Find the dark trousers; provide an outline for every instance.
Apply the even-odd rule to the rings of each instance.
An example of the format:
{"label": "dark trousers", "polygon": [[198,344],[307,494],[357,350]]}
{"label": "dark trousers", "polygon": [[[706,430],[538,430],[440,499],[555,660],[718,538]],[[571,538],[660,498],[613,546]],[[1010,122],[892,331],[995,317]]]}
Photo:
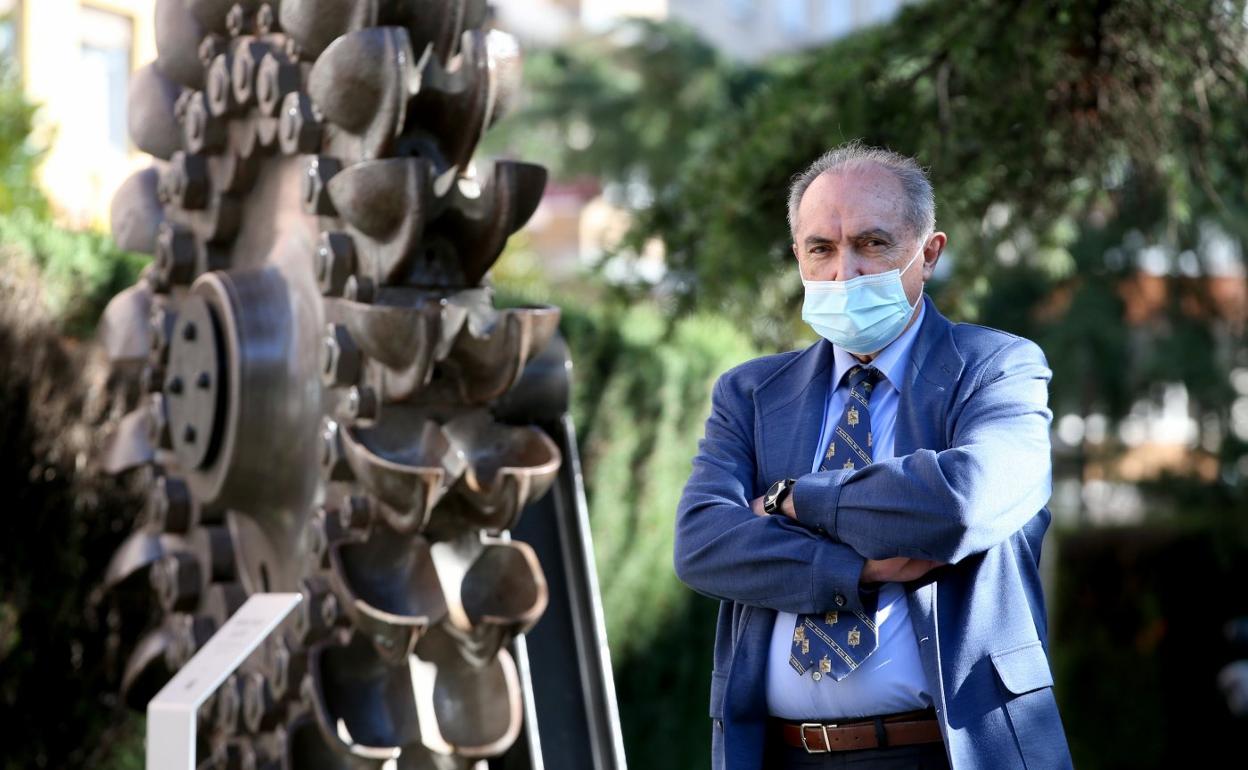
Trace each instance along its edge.
{"label": "dark trousers", "polygon": [[943,743],[932,743],[882,748],[812,754],[808,753],[802,748],[792,747],[783,742],[774,731],[769,731],[763,768],[767,770],[795,770],[845,768],[860,770],[948,770],[949,766]]}

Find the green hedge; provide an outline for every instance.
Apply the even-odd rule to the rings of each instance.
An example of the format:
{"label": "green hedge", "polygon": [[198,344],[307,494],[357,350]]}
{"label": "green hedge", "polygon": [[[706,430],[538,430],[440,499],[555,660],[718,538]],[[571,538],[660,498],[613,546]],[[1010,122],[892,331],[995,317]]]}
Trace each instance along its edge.
{"label": "green hedge", "polygon": [[559,303],[563,312],[562,330],[571,348],[574,368],[572,408],[582,454],[598,573],[629,764],[635,768],[709,768],[710,723],[707,711],[716,603],[691,591],[675,578],[673,560],[675,510],[709,413],[712,384],[722,372],[759,354],[743,329],[729,319],[709,313],[690,315],[671,324],[659,306],[649,301],[626,306],[608,299],[555,293],[529,287],[519,299]]}
{"label": "green hedge", "polygon": [[1138,525],[1050,533],[1050,547],[1058,547],[1058,568],[1051,623],[1050,648],[1057,694],[1076,766],[1093,770],[1242,766],[1231,758],[1241,754],[1242,721],[1231,716],[1215,681],[1220,668],[1245,653],[1233,647],[1222,634],[1225,622],[1248,614],[1248,534],[1241,508],[1210,512],[1188,509],[1181,520],[1153,521]]}
{"label": "green hedge", "polygon": [[92,232],[79,232],[62,229],[28,208],[0,214],[0,277],[33,270],[38,274],[39,293],[47,313],[66,333],[76,336],[88,336],[93,330],[97,320],[112,296],[135,282],[149,257],[119,250],[108,235]]}
{"label": "green hedge", "polygon": [[[81,373],[88,367],[88,349],[63,337],[66,325],[89,329],[113,282],[126,271],[125,265],[91,266],[90,259],[102,258],[97,236],[58,235],[47,225],[0,217],[0,378],[0,488],[5,496],[0,521],[0,719],[7,735],[0,768],[79,767],[119,770],[141,767],[142,725],[123,711],[112,694],[119,661],[108,659],[105,627],[88,612],[89,599],[116,547],[121,543],[143,498],[123,481],[91,472],[87,460],[98,453],[96,434],[85,416],[89,404],[88,383]],[[30,238],[25,245],[11,241],[14,231]],[[67,318],[52,311],[73,311]]]}

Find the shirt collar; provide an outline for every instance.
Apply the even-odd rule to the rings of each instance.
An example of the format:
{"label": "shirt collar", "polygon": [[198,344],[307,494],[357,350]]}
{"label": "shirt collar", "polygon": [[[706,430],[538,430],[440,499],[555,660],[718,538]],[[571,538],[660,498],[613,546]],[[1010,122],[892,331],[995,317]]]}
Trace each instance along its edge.
{"label": "shirt collar", "polygon": [[[871,363],[898,391],[908,363],[914,343],[917,338],[926,304],[921,294],[913,321],[905,332],[883,349]],[[833,389],[839,388],[847,372],[852,368],[862,364],[852,354],[838,346],[833,345],[834,354]]]}

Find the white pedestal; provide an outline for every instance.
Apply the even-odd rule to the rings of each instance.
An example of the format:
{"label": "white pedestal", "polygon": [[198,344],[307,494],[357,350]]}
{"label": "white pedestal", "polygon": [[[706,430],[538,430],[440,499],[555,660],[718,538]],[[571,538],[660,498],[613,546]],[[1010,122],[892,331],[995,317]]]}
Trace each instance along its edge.
{"label": "white pedestal", "polygon": [[148,704],[146,734],[146,770],[195,770],[196,733],[198,708],[302,600],[301,593],[259,594],[250,597]]}

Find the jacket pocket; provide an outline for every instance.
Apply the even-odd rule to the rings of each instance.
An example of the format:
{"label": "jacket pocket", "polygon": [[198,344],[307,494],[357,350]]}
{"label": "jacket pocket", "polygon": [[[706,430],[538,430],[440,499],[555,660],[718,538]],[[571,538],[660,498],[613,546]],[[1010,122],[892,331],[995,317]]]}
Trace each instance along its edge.
{"label": "jacket pocket", "polygon": [[990,654],[992,663],[1002,685],[1007,692],[1013,695],[1021,695],[1045,687],[1052,687],[1054,683],[1046,654],[1039,640],[1010,649]]}
{"label": "jacket pocket", "polygon": [[717,720],[722,719],[723,715],[724,699],[728,677],[726,673],[716,671],[712,671],[711,679],[709,713],[711,717]]}
{"label": "jacket pocket", "polygon": [[1047,770],[1071,767],[1071,760],[1053,692],[1053,678],[1046,654],[1039,640],[989,655],[1003,692],[1003,705],[1015,738],[1023,765],[1030,770]]}

